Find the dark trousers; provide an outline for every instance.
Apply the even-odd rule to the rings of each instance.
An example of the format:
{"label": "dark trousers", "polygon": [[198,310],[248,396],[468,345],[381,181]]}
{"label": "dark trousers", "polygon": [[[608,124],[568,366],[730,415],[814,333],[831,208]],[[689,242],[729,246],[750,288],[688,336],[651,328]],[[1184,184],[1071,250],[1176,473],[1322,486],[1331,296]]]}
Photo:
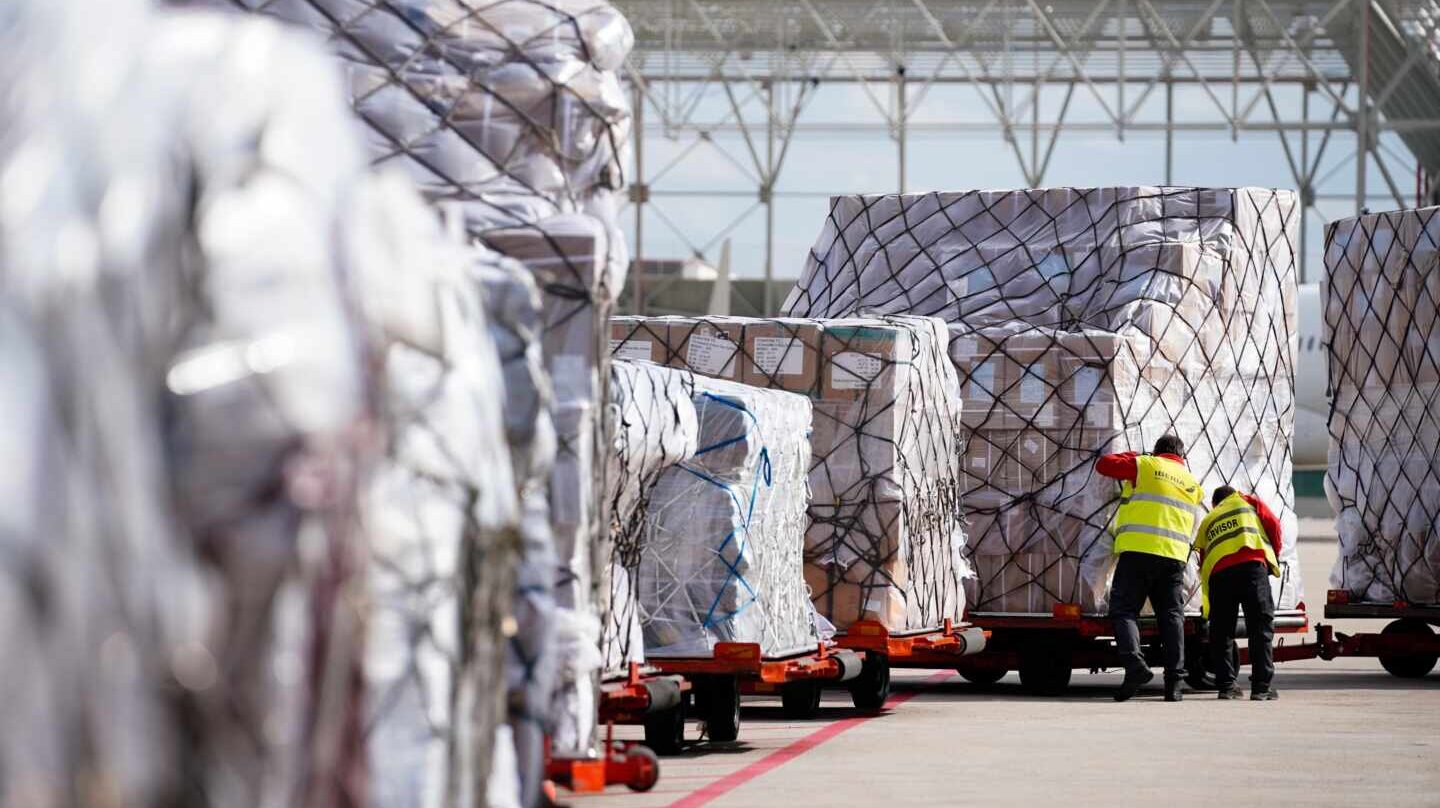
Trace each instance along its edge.
{"label": "dark trousers", "polygon": [[1238,674],[1232,654],[1239,610],[1243,607],[1249,641],[1252,692],[1268,691],[1274,675],[1273,648],[1274,624],[1274,606],[1267,568],[1263,562],[1253,561],[1226,568],[1211,576],[1209,592],[1210,611],[1209,630],[1211,659],[1217,685],[1222,689],[1234,686]]}
{"label": "dark trousers", "polygon": [[1114,623],[1117,649],[1120,659],[1128,674],[1134,674],[1149,668],[1141,651],[1138,616],[1146,600],[1150,601],[1156,616],[1164,651],[1165,681],[1177,681],[1185,677],[1184,658],[1184,563],[1152,554],[1136,552],[1124,552],[1119,555],[1113,578],[1110,599],[1110,613]]}

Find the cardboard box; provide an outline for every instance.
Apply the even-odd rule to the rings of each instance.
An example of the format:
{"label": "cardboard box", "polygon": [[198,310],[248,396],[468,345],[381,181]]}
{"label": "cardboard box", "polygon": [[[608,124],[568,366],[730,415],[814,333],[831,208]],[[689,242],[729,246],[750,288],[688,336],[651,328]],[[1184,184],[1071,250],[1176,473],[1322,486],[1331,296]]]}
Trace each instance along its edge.
{"label": "cardboard box", "polygon": [[744,321],[739,318],[708,317],[704,318],[676,318],[671,321],[668,338],[672,366],[690,370],[700,375],[735,382],[741,381],[741,346],[743,342]]}
{"label": "cardboard box", "polygon": [[610,318],[610,334],[609,349],[612,358],[628,361],[646,361],[658,364],[667,364],[669,360],[669,323],[666,319],[623,316]]}
{"label": "cardboard box", "polygon": [[823,329],[818,321],[795,318],[779,318],[747,321],[744,339],[744,362],[742,368],[742,382],[756,386],[772,387],[815,397],[819,395],[820,346]]}

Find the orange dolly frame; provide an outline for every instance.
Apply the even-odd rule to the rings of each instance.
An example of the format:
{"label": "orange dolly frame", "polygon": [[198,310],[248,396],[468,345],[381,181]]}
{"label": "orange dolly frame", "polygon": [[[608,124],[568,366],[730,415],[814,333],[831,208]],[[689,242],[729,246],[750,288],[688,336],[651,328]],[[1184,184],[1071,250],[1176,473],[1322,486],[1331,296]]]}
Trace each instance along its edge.
{"label": "orange dolly frame", "polygon": [[[984,686],[995,683],[1011,671],[1018,671],[1023,688],[1036,695],[1058,696],[1068,688],[1073,669],[1090,670],[1120,667],[1113,643],[1113,623],[1107,616],[1085,615],[1078,604],[1057,604],[1051,614],[971,613],[966,619],[986,631],[988,639],[984,652],[961,658],[955,668],[965,680]],[[1203,642],[1186,642],[1187,683],[1198,689],[1207,688],[1206,653]],[[1296,610],[1281,610],[1276,613],[1275,628],[1276,634],[1303,634],[1310,629],[1309,619],[1302,602]],[[1158,645],[1158,629],[1153,617],[1140,618],[1142,646],[1146,651]],[[1203,637],[1203,620],[1197,615],[1185,616],[1185,637]],[[1245,636],[1242,619],[1236,637]],[[1277,660],[1281,659],[1281,647],[1276,647]]]}
{"label": "orange dolly frame", "polygon": [[851,692],[856,706],[863,709],[879,709],[888,697],[891,668],[951,669],[958,667],[961,658],[978,653],[985,648],[988,632],[969,625],[956,626],[949,618],[937,629],[893,634],[883,623],[865,620],[856,621],[835,638],[839,647],[866,652],[864,670],[858,680],[865,683],[863,687],[852,687]]}
{"label": "orange dolly frame", "polygon": [[555,757],[547,751],[546,770],[548,780],[578,793],[594,793],[602,791],[609,785],[624,785],[633,791],[642,792],[652,788],[659,780],[659,762],[654,750],[636,742],[614,741],[612,728],[616,723],[631,724],[653,720],[653,716],[676,712],[683,722],[683,696],[691,687],[683,678],[676,676],[656,676],[632,661],[623,679],[601,682],[598,711],[600,723],[606,727],[603,755],[591,758]]}
{"label": "orange dolly frame", "polygon": [[[1348,590],[1329,590],[1324,614],[1327,619],[1387,619],[1391,621],[1378,633],[1345,634],[1334,631],[1333,625],[1316,625],[1317,642],[1289,646],[1277,645],[1274,650],[1276,662],[1318,658],[1327,661],[1343,657],[1375,657],[1387,672],[1399,678],[1422,678],[1432,671],[1440,659],[1440,636],[1433,627],[1440,627],[1440,605],[1413,605],[1403,601],[1389,603],[1353,602]],[[1248,663],[1248,649],[1241,647],[1238,651],[1242,665]]]}
{"label": "orange dolly frame", "polygon": [[645,744],[661,755],[677,754],[683,746],[685,702],[693,703],[696,714],[705,722],[710,740],[724,742],[739,738],[741,695],[780,693],[786,717],[800,718],[813,717],[818,711],[821,690],[825,685],[856,681],[862,674],[864,655],[850,649],[836,649],[823,643],[814,650],[773,658],[764,657],[757,643],[716,643],[710,657],[650,658],[646,662],[663,673],[683,676],[692,687],[688,699],[682,699],[680,710],[653,716],[645,722]]}

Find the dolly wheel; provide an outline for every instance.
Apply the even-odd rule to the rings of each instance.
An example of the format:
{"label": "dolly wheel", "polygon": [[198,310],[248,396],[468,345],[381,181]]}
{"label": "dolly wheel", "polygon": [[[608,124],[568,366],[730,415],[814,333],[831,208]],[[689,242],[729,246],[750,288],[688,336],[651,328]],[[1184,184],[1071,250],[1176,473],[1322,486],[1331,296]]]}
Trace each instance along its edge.
{"label": "dolly wheel", "polygon": [[[1423,678],[1437,665],[1437,656],[1433,654],[1406,655],[1380,655],[1379,660],[1383,668],[1391,674],[1400,678]],[[1382,636],[1399,636],[1419,638],[1428,638],[1433,636],[1434,632],[1427,623],[1421,620],[1407,618],[1394,621],[1386,626],[1381,632]]]}
{"label": "dolly wheel", "polygon": [[817,684],[810,682],[795,682],[783,686],[781,690],[782,710],[784,717],[788,719],[808,719],[813,718],[818,714],[821,698],[821,687]]}
{"label": "dolly wheel", "polygon": [[628,760],[631,776],[626,785],[631,791],[640,792],[650,791],[657,783],[659,778],[659,762],[656,752],[646,746],[635,745],[628,748],[625,753]]}
{"label": "dolly wheel", "polygon": [[967,681],[978,686],[990,686],[997,683],[1007,675],[1008,670],[1001,668],[987,668],[977,669],[957,668],[957,673]]}
{"label": "dolly wheel", "polygon": [[738,738],[740,723],[740,695],[738,679],[732,677],[717,677],[710,680],[705,684],[698,706],[701,718],[705,721],[707,734],[711,741],[720,742],[731,742]]}
{"label": "dolly wheel", "polygon": [[883,707],[890,693],[890,670],[887,656],[867,652],[859,675],[847,685],[855,707],[862,710],[878,710]]}
{"label": "dolly wheel", "polygon": [[645,716],[644,731],[645,745],[659,756],[671,756],[680,754],[684,742],[685,716],[682,699],[681,703],[670,709]]}
{"label": "dolly wheel", "polygon": [[1022,686],[1033,695],[1048,696],[1057,696],[1063,694],[1069,686],[1071,675],[1071,654],[1063,647],[1034,648],[1022,654],[1019,669],[1019,674]]}

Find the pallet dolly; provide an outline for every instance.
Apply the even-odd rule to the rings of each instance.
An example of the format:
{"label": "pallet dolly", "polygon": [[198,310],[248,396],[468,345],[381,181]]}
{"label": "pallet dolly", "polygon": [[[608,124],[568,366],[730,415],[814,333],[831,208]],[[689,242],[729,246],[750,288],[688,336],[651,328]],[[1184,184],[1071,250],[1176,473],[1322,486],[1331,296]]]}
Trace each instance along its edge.
{"label": "pallet dolly", "polygon": [[671,712],[679,714],[683,722],[683,700],[691,685],[679,676],[654,675],[654,671],[632,662],[623,677],[601,682],[598,710],[599,722],[607,728],[603,755],[594,757],[564,757],[552,755],[547,742],[546,773],[551,782],[577,793],[597,793],[612,785],[623,785],[633,791],[642,792],[652,789],[659,779],[659,762],[655,751],[637,742],[613,740],[614,724],[646,723],[653,716]]}
{"label": "pallet dolly", "polygon": [[[987,632],[989,639],[983,652],[963,658],[956,669],[965,680],[983,686],[994,684],[1012,670],[1019,673],[1022,686],[1033,695],[1056,696],[1068,689],[1073,669],[1095,671],[1120,665],[1112,640],[1114,632],[1112,620],[1105,616],[1085,614],[1079,605],[1064,603],[1053,606],[1052,614],[972,613],[967,619]],[[1198,689],[1207,688],[1204,643],[1187,641],[1192,637],[1203,637],[1203,620],[1194,613],[1185,617],[1187,667],[1191,670],[1186,682]],[[1305,634],[1311,627],[1303,603],[1297,609],[1276,611],[1275,634]],[[1158,642],[1158,628],[1152,616],[1140,618],[1141,646],[1152,646]],[[1237,637],[1244,637],[1243,619],[1237,627]]]}
{"label": "pallet dolly", "polygon": [[[1292,645],[1276,645],[1273,652],[1276,662],[1319,658],[1328,661],[1344,657],[1360,657],[1377,658],[1383,668],[1393,676],[1410,679],[1421,678],[1429,674],[1440,660],[1440,636],[1433,627],[1440,627],[1440,605],[1418,606],[1400,600],[1392,603],[1354,602],[1348,590],[1329,590],[1324,614],[1327,619],[1385,619],[1391,621],[1378,633],[1345,634],[1334,631],[1333,626],[1322,624],[1316,626],[1317,642]],[[1248,664],[1248,648],[1238,648],[1240,664]]]}
{"label": "pallet dolly", "polygon": [[645,721],[645,744],[661,755],[679,754],[684,742],[686,703],[690,702],[712,741],[725,742],[737,740],[739,734],[741,695],[780,693],[785,715],[789,718],[810,718],[818,712],[822,687],[861,678],[866,655],[849,649],[837,649],[823,643],[814,650],[775,658],[765,658],[758,643],[716,643],[710,657],[651,658],[646,661],[663,674],[682,676],[691,686],[689,698],[683,698],[676,709],[650,715]]}
{"label": "pallet dolly", "polygon": [[939,629],[895,633],[879,622],[864,620],[853,622],[845,632],[836,637],[836,644],[841,647],[865,652],[864,670],[850,691],[856,707],[869,710],[880,709],[889,695],[891,668],[952,669],[957,667],[961,658],[978,653],[985,648],[988,632],[969,625],[956,626],[947,618]]}

